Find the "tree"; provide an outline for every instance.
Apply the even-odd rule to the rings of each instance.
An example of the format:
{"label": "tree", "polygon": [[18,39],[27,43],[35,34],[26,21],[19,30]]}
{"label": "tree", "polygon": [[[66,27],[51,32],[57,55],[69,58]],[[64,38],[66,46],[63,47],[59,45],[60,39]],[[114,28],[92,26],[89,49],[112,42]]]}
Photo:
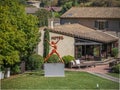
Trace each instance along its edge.
{"label": "tree", "polygon": [[58,6],[61,6],[68,2],[73,1],[71,0],[58,0]]}
{"label": "tree", "polygon": [[72,5],[74,6],[78,6],[79,4],[78,5],[78,0],[73,0]]}
{"label": "tree", "polygon": [[88,1],[84,2],[84,6],[95,6],[104,7],[102,6],[107,7],[120,7],[120,0],[86,0]]}
{"label": "tree", "polygon": [[34,54],[29,57],[29,62],[28,60],[29,65],[26,67],[30,70],[38,70],[39,69],[40,70],[42,66],[44,60],[42,56],[37,54]]}
{"label": "tree", "polygon": [[44,51],[43,55],[44,59],[49,53],[49,48],[50,50],[49,45],[49,44],[46,40],[46,38],[49,42],[50,40],[49,30],[46,29],[44,33]]}
{"label": "tree", "polygon": [[40,6],[43,7],[48,7],[53,6],[57,6],[58,0],[41,0]]}
{"label": "tree", "polygon": [[39,40],[40,33],[39,32],[38,25],[37,27],[38,23],[37,17],[36,17],[32,15],[27,15],[25,12],[24,6],[17,0],[0,0],[1,4],[0,2],[0,60],[3,65],[6,66],[12,65],[20,61],[20,59],[25,59],[26,56],[28,58],[33,52],[33,51],[37,44]]}
{"label": "tree", "polygon": [[41,0],[40,6],[42,7],[51,6],[51,2],[48,0]]}
{"label": "tree", "polygon": [[51,12],[48,11],[44,9],[39,9],[41,10],[37,11],[35,15],[37,16],[39,21],[39,25],[40,27],[43,26],[48,26],[48,18],[52,17],[52,16]]}
{"label": "tree", "polygon": [[64,13],[72,7],[72,2],[69,2],[65,4],[62,8],[61,12],[59,13],[63,14]]}

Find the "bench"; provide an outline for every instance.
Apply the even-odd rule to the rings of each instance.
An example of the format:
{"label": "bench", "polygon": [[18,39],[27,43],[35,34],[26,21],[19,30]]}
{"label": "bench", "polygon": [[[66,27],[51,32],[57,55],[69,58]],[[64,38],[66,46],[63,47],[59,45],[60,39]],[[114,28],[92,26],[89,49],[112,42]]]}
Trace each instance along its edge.
{"label": "bench", "polygon": [[84,61],[78,60],[74,60],[70,62],[69,67],[71,68],[76,67],[80,68],[81,67],[89,67],[94,66],[95,67],[96,66],[94,61]]}

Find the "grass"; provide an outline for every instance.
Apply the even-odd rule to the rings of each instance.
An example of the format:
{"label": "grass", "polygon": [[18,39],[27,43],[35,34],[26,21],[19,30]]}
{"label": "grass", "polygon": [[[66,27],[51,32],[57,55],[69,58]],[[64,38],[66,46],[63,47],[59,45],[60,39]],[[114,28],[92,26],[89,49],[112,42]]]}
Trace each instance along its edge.
{"label": "grass", "polygon": [[26,89],[30,90],[29,89],[33,90],[36,89],[41,90],[45,89],[49,90],[49,89],[53,90],[60,89],[69,90],[80,89],[84,90],[82,89],[92,89],[97,90],[96,85],[98,83],[100,87],[100,89],[113,89],[118,90],[119,88],[119,84],[115,82],[110,81],[99,77],[97,76],[95,76],[86,72],[72,72],[69,71],[65,72],[65,77],[45,77],[40,73],[28,73],[20,75],[18,75],[18,76],[14,78],[10,78],[2,80],[1,81],[1,88],[4,89],[9,89],[13,90],[18,89]]}
{"label": "grass", "polygon": [[118,78],[120,78],[120,74],[116,73],[108,73],[108,75]]}

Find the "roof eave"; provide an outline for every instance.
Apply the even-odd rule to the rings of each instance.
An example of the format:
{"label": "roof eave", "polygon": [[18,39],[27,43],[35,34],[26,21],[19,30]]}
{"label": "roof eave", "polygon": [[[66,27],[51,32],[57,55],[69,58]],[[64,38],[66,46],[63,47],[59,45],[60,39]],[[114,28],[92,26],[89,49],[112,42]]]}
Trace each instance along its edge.
{"label": "roof eave", "polygon": [[62,19],[67,19],[65,18],[70,19],[120,19],[120,17],[59,17]]}
{"label": "roof eave", "polygon": [[[72,34],[64,32],[56,31],[50,28],[48,28],[50,32],[56,33],[59,34],[68,36],[72,37],[76,38],[75,37],[88,40],[94,41],[102,43],[109,43],[114,42],[119,40],[117,38],[113,40],[109,40],[105,41],[106,40],[100,40],[93,38],[88,37],[84,37],[77,35]],[[45,29],[47,29],[46,27]]]}

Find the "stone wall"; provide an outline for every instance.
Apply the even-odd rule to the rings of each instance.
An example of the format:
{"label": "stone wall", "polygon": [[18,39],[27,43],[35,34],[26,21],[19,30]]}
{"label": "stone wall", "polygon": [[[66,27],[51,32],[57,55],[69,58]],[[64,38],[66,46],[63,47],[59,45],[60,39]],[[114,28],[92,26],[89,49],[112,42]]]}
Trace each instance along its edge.
{"label": "stone wall", "polygon": [[118,32],[119,42],[119,53],[118,57],[120,58],[120,32]]}
{"label": "stone wall", "polygon": [[78,19],[74,18],[61,18],[60,21],[61,24],[67,24],[71,23],[69,24],[78,23],[85,26],[90,27],[88,28],[98,29],[96,28],[95,27],[95,21],[98,21],[96,20],[101,21],[99,20],[104,21],[105,20],[106,21],[107,20],[108,22],[108,28],[104,29],[106,30],[115,31],[119,31],[120,30],[120,26],[119,25],[120,19],[98,19],[97,17],[96,19],[90,18],[92,19],[88,18],[76,18]]}

